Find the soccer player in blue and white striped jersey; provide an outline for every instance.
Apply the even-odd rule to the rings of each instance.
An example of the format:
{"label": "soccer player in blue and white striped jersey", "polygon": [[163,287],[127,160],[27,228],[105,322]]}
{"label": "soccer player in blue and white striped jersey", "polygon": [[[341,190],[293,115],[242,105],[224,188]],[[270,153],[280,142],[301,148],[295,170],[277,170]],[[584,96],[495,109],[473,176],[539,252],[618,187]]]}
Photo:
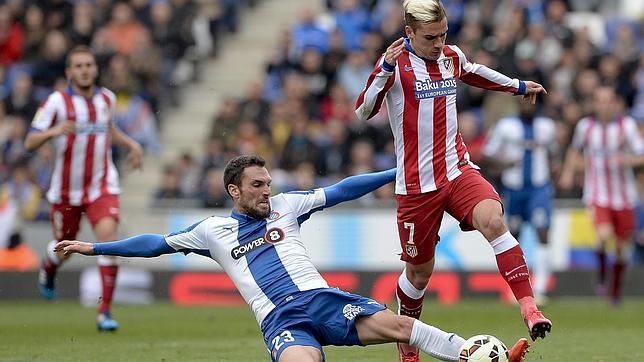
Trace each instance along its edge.
{"label": "soccer player in blue and white striped jersey", "polygon": [[[410,343],[436,358],[447,361],[457,361],[464,339],[453,333],[448,333],[409,317],[396,315],[374,300],[329,287],[313,264],[300,235],[300,226],[315,212],[342,202],[358,198],[394,180],[396,169],[349,177],[329,187],[309,191],[282,193],[271,197],[271,178],[263,160],[256,156],[239,156],[229,161],[224,173],[225,186],[235,206],[229,216],[213,216],[196,223],[184,230],[166,235],[146,234],[115,242],[95,244],[78,241],[61,241],[55,248],[67,254],[76,253],[87,255],[116,255],[130,257],[149,257],[178,252],[193,252],[213,259],[223,267],[253,311],[260,326],[271,358],[275,361],[324,361],[323,345],[363,345],[396,342]],[[529,345],[524,337],[510,351],[511,361],[521,361]]]}

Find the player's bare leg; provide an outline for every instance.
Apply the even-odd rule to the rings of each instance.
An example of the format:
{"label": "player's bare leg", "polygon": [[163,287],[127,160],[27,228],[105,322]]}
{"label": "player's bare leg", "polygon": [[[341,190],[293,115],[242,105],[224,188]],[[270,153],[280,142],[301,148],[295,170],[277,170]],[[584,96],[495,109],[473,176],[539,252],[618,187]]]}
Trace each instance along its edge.
{"label": "player's bare leg", "polygon": [[322,355],[319,349],[309,346],[303,346],[293,345],[295,346],[290,346],[285,349],[280,356],[279,362],[321,362],[323,361]]}
{"label": "player's bare leg", "polygon": [[[418,265],[407,263],[404,271],[399,277],[396,294],[398,305],[398,314],[416,319],[420,318],[424,299],[425,291],[433,270],[435,259],[429,261]],[[401,362],[410,362],[419,361],[419,348],[405,343],[398,343],[399,356]]]}
{"label": "player's bare leg", "polygon": [[487,199],[478,203],[474,208],[472,217],[473,225],[490,243],[494,250],[499,271],[510,287],[521,308],[521,313],[529,331],[532,341],[538,337],[545,338],[546,333],[551,331],[552,324],[538,309],[535,302],[528,269],[524,254],[518,242],[510,233],[503,219],[503,212],[501,204],[497,200]]}
{"label": "player's bare leg", "polygon": [[366,345],[393,342],[399,342],[408,343],[418,348],[429,355],[435,358],[446,361],[454,361],[458,360],[459,353],[465,341],[463,338],[453,333],[449,333],[410,317],[397,315],[386,309],[368,316],[359,317],[356,321],[356,327],[360,341]]}
{"label": "player's bare leg", "polygon": [[[100,331],[115,331],[118,327],[118,323],[112,318],[111,309],[111,302],[115,287],[118,268],[116,258],[108,256],[99,256],[98,261],[99,268],[102,284],[102,294],[101,301],[97,313],[97,329]],[[94,231],[98,242],[112,241],[117,239],[117,228],[118,224],[117,220],[111,217],[104,217],[98,221],[94,227]]]}

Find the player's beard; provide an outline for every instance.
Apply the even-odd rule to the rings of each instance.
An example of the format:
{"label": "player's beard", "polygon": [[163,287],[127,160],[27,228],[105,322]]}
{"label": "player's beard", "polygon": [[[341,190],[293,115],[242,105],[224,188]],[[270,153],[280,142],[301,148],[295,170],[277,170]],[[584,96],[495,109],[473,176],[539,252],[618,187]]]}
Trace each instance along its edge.
{"label": "player's beard", "polygon": [[246,210],[246,214],[251,217],[257,219],[263,219],[267,218],[270,214],[271,210],[270,204],[268,204],[268,209],[267,207],[266,211],[263,210],[258,207],[249,208]]}

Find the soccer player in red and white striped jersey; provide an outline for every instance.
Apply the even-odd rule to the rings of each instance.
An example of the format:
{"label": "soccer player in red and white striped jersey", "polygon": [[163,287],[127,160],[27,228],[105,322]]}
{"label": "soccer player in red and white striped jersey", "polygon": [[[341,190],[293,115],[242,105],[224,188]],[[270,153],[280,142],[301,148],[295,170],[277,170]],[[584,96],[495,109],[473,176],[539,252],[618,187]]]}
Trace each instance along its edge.
{"label": "soccer player in red and white striped jersey", "polygon": [[[396,189],[398,209],[397,219],[402,251],[401,259],[406,262],[406,267],[399,279],[397,291],[400,313],[416,317],[420,315],[425,290],[434,266],[434,253],[443,212],[447,211],[459,221],[463,230],[479,230],[491,244],[495,252],[500,272],[511,288],[521,307],[521,311],[533,339],[548,332],[552,325],[536,308],[523,253],[517,241],[510,233],[503,219],[501,199],[494,189],[477,171],[478,167],[471,162],[457,124],[456,95],[459,80],[467,84],[487,89],[522,95],[528,101],[535,102],[539,93],[547,93],[539,83],[512,79],[485,66],[469,62],[459,47],[445,44],[448,26],[444,7],[439,0],[406,0],[404,6],[406,38],[399,39],[390,45],[375,67],[356,103],[356,113],[359,119],[365,120],[375,115],[385,100],[393,133],[397,159]],[[401,360],[417,360],[416,351],[400,346]]]}
{"label": "soccer player in red and white striped jersey", "polygon": [[567,154],[559,184],[562,189],[568,189],[572,186],[576,165],[585,165],[585,175],[583,193],[583,200],[592,216],[598,240],[597,255],[599,268],[597,291],[601,294],[606,293],[606,243],[614,235],[616,239],[616,252],[610,296],[613,303],[618,304],[620,300],[622,279],[626,261],[625,248],[633,237],[635,226],[635,210],[638,200],[637,190],[633,167],[644,164],[644,142],[635,121],[630,117],[620,114],[619,101],[613,87],[603,86],[596,89],[593,96],[594,115],[581,119],[577,124],[570,149]]}
{"label": "soccer player in red and white striped jersey", "polygon": [[[57,269],[68,257],[52,250],[57,241],[75,239],[83,212],[87,215],[99,242],[117,240],[117,226],[120,215],[118,195],[120,191],[117,171],[112,161],[111,144],[126,147],[129,151],[127,161],[128,167],[136,168],[140,166],[143,153],[141,146],[118,129],[113,122],[116,98],[111,91],[95,85],[98,71],[94,54],[86,46],[77,46],[67,56],[66,75],[69,84],[65,91],[52,93],[40,107],[32,122],[32,127],[25,141],[28,150],[35,150],[50,139],[54,142],[56,158],[47,198],[52,205],[51,218],[55,240],[49,243],[39,276],[39,289],[43,298],[50,299],[54,297],[54,280]],[[102,299],[98,310],[97,325],[99,330],[115,330],[118,326],[111,316],[110,308],[117,272],[116,260],[112,257],[105,257],[98,260],[103,289]]]}

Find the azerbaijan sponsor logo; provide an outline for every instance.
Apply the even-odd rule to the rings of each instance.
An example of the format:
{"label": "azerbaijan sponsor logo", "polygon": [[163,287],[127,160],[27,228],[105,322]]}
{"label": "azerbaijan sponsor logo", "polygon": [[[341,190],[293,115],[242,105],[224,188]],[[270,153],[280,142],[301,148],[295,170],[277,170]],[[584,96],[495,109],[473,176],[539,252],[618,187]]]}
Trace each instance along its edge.
{"label": "azerbaijan sponsor logo", "polygon": [[419,100],[451,95],[455,95],[457,90],[457,85],[455,79],[447,79],[432,81],[429,78],[424,80],[416,80],[414,83],[414,90],[416,99]]}

